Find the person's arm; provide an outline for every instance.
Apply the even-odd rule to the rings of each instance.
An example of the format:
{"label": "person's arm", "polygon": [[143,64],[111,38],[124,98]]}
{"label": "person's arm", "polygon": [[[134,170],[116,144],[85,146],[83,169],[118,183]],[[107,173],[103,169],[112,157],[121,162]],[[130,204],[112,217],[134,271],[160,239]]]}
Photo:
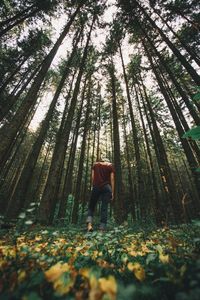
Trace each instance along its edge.
{"label": "person's arm", "polygon": [[111,200],[115,199],[114,198],[114,187],[115,181],[114,176],[114,172],[111,172],[110,177],[112,192],[112,196]]}

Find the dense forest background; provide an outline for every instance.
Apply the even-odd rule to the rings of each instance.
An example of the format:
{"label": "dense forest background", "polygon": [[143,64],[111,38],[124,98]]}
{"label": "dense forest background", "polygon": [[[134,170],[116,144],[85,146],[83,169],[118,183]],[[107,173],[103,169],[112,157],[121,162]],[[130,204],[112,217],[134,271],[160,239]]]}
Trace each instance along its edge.
{"label": "dense forest background", "polygon": [[117,223],[140,221],[151,221],[158,225],[174,224],[188,222],[199,217],[200,199],[200,171],[199,167],[200,155],[199,141],[200,109],[200,77],[199,73],[200,63],[200,5],[199,1],[161,0],[96,1],[84,0],[59,1],[55,0],[1,0],[0,12],[1,16],[0,25],[0,85],[0,213],[4,222],[11,221],[15,222],[27,215],[29,224],[37,222],[43,225],[78,223],[84,223],[91,189],[91,166],[103,154],[113,162],[116,172],[116,187],[114,204],[110,209],[111,218]]}

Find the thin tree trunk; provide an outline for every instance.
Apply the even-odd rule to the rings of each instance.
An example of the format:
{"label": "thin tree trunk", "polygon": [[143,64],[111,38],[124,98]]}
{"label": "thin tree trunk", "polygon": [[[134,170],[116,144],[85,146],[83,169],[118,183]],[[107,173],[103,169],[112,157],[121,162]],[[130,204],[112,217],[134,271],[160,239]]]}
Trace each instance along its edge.
{"label": "thin tree trunk", "polygon": [[185,68],[190,75],[194,82],[198,85],[200,85],[200,77],[193,67],[192,66],[180,52],[176,47],[169,39],[164,33],[157,25],[152,19],[141,5],[136,1],[137,4],[139,8],[149,22],[156,31],[158,31],[160,35],[164,41],[168,46],[177,58]]}
{"label": "thin tree trunk", "polygon": [[135,219],[135,197],[133,185],[132,173],[131,170],[130,157],[130,153],[129,149],[127,136],[126,131],[125,113],[124,110],[124,103],[123,105],[123,115],[122,117],[124,138],[125,142],[125,146],[126,158],[128,170],[128,174],[129,192],[129,200],[131,212],[133,220]]}
{"label": "thin tree trunk", "polygon": [[112,109],[113,131],[114,153],[115,178],[115,203],[114,201],[115,209],[115,216],[116,222],[120,224],[124,221],[126,211],[125,210],[124,200],[122,196],[123,189],[122,176],[121,160],[120,153],[120,144],[119,131],[118,112],[116,94],[116,80],[114,72],[114,68],[113,61],[112,61],[108,71],[109,71],[110,78],[112,91]]}
{"label": "thin tree trunk", "polygon": [[142,174],[142,167],[140,153],[139,142],[138,137],[138,133],[133,112],[133,111],[130,94],[128,82],[128,80],[125,68],[123,57],[120,42],[118,45],[122,64],[123,72],[124,79],[126,88],[126,94],[127,96],[129,109],[131,122],[132,128],[132,133],[134,145],[135,153],[136,171],[136,175],[137,185],[136,183],[137,189],[136,195],[136,200],[141,206],[142,210],[144,210],[144,206],[142,203],[142,191],[143,187]]}
{"label": "thin tree trunk", "polygon": [[11,83],[14,77],[18,72],[21,68],[24,63],[28,60],[30,56],[28,56],[24,57],[24,58],[14,70],[8,77],[8,78],[5,79],[5,81],[3,81],[1,86],[0,89],[0,95],[2,94],[5,89],[6,89],[7,85]]}
{"label": "thin tree trunk", "polygon": [[9,24],[10,22],[14,21],[28,12],[33,8],[34,8],[34,4],[32,5],[31,6],[27,8],[22,11],[21,11],[12,17],[8,18],[5,20],[0,22],[0,27],[2,27]]}
{"label": "thin tree trunk", "polygon": [[161,222],[164,218],[164,214],[162,206],[159,200],[159,190],[157,181],[156,176],[155,170],[155,166],[151,152],[149,140],[147,134],[147,130],[146,130],[144,121],[142,113],[138,95],[137,92],[137,90],[135,90],[136,96],[137,105],[139,110],[140,117],[142,124],[143,132],[147,149],[148,159],[149,157],[150,168],[154,195],[153,196],[153,202],[155,217],[157,225],[161,225]]}
{"label": "thin tree trunk", "polygon": [[97,144],[96,155],[98,161],[100,158],[101,153],[100,148],[100,135],[101,119],[101,91],[100,86],[98,86],[98,90],[97,92],[99,96],[99,100],[97,108]]}
{"label": "thin tree trunk", "polygon": [[86,161],[86,165],[85,178],[83,187],[82,198],[82,210],[81,219],[83,220],[85,205],[86,207],[86,200],[88,195],[87,190],[88,186],[88,182],[89,166],[89,153],[90,147],[91,133],[89,129],[89,135],[87,148],[87,152],[86,157],[87,157]]}
{"label": "thin tree trunk", "polygon": [[89,129],[89,125],[90,119],[89,119],[91,108],[91,84],[92,86],[91,78],[92,74],[90,74],[90,78],[88,84],[88,91],[86,99],[87,99],[87,107],[85,115],[84,129],[83,133],[82,142],[81,148],[79,161],[77,178],[76,182],[74,200],[74,204],[72,212],[72,223],[76,224],[78,221],[78,212],[81,192],[80,188],[81,188],[82,181],[83,167],[85,154],[86,142],[87,134]]}
{"label": "thin tree trunk", "polygon": [[[169,75],[169,77],[179,93],[187,107],[192,117],[197,125],[200,124],[200,118],[196,112],[196,111],[190,100],[188,99],[187,95],[181,87],[173,73],[169,67],[166,63],[159,51],[157,50],[152,41],[149,37],[145,30],[144,30],[141,25],[141,28],[148,42],[155,53],[158,57],[161,63]],[[143,45],[144,47],[145,43],[143,39],[142,40]],[[147,46],[145,49],[147,50]]]}
{"label": "thin tree trunk", "polygon": [[16,95],[14,95],[14,89],[12,92],[7,98],[8,103],[6,106],[5,104],[1,106],[0,104],[0,121],[4,119],[8,114],[9,112],[17,102],[17,101],[21,95],[25,90],[28,85],[35,76],[39,70],[41,66],[40,64],[31,74],[27,80],[22,86],[19,91],[18,91]]}
{"label": "thin tree trunk", "polygon": [[1,37],[9,31],[14,27],[20,24],[26,20],[26,19],[35,15],[36,15],[36,14],[39,10],[40,9],[36,8],[34,10],[26,15],[21,17],[21,19],[15,20],[14,19],[14,23],[10,24],[8,24],[6,28],[2,29],[0,32],[0,37]]}
{"label": "thin tree trunk", "polygon": [[51,148],[51,146],[52,138],[51,138],[47,147],[47,148],[44,158],[40,172],[38,178],[37,183],[32,194],[31,200],[34,202],[38,202],[38,199],[36,199],[41,183],[45,168],[45,167],[47,163]]}
{"label": "thin tree trunk", "polygon": [[[187,94],[189,95],[192,100],[192,101],[191,105],[194,106],[194,103],[196,107],[199,113],[200,113],[200,102],[197,102],[199,101],[193,99],[193,98],[195,94],[191,92],[191,91],[188,85],[185,81],[181,75],[179,78],[179,79],[182,86],[182,87]],[[195,110],[195,107],[194,108]]]}
{"label": "thin tree trunk", "polygon": [[190,46],[185,43],[173,29],[168,23],[162,16],[158,11],[157,9],[153,8],[153,11],[159,16],[162,21],[173,34],[180,43],[184,50],[185,49],[187,51],[191,58],[195,61],[198,66],[200,66],[200,58],[197,53],[194,52],[190,47]]}

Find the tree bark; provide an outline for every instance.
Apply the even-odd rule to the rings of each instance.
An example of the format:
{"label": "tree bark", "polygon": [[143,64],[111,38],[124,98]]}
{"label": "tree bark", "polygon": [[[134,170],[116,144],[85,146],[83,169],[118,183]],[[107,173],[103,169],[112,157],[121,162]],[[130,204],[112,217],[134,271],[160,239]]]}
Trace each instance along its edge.
{"label": "tree bark", "polygon": [[143,43],[146,53],[151,64],[151,66],[156,77],[160,90],[164,97],[168,106],[174,122],[180,139],[182,145],[185,153],[192,172],[195,182],[197,186],[197,191],[198,189],[199,183],[198,177],[199,179],[198,172],[195,171],[198,166],[197,162],[187,141],[187,140],[182,138],[184,131],[182,126],[179,120],[179,116],[178,116],[175,108],[169,97],[169,96],[162,82],[162,80],[159,75],[157,70],[154,65],[150,54],[145,44],[146,43]]}
{"label": "tree bark", "polygon": [[59,176],[60,168],[63,163],[68,142],[70,132],[76,106],[78,93],[79,93],[79,89],[84,69],[85,62],[88,54],[88,48],[91,34],[96,17],[94,15],[88,36],[82,59],[80,63],[79,73],[78,74],[77,79],[67,117],[63,130],[64,135],[59,131],[54,151],[47,181],[44,192],[43,194],[39,211],[39,219],[40,223],[47,224],[51,224],[53,221],[56,199],[56,194],[58,187],[60,178]]}
{"label": "tree bark", "polygon": [[162,182],[166,197],[166,220],[170,220],[171,222],[175,222],[175,223],[180,221],[180,209],[179,200],[177,199],[176,188],[175,188],[170,168],[167,156],[159,130],[157,124],[153,110],[151,104],[147,95],[146,89],[143,82],[141,77],[140,76],[141,83],[142,81],[142,86],[145,97],[146,103],[150,116],[152,124],[154,136],[156,143],[156,151]]}
{"label": "tree bark", "polygon": [[78,213],[80,200],[81,190],[82,181],[83,167],[85,155],[86,143],[87,134],[89,129],[90,122],[90,118],[89,118],[91,110],[91,84],[92,86],[91,78],[92,74],[91,74],[89,79],[88,86],[88,91],[86,99],[87,99],[87,107],[85,115],[84,129],[83,134],[82,143],[81,148],[79,161],[77,178],[76,182],[74,199],[74,203],[72,213],[72,223],[75,224],[78,222]]}
{"label": "tree bark", "polygon": [[[158,50],[157,50],[152,41],[149,37],[147,33],[141,25],[141,29],[143,32],[151,47],[159,59],[166,71],[169,75],[169,77],[180,95],[181,96],[189,111],[196,124],[199,125],[200,123],[200,118],[196,112],[196,111],[190,100],[188,99],[187,95],[182,88],[178,82],[176,78],[170,68],[166,63],[164,59]],[[144,39],[142,39],[142,42],[144,46]],[[147,50],[147,47],[146,48]]]}
{"label": "tree bark", "polygon": [[128,101],[129,110],[130,114],[130,118],[132,127],[132,134],[134,145],[135,153],[136,173],[137,179],[136,177],[137,182],[136,186],[137,188],[135,198],[136,196],[136,200],[141,206],[142,210],[144,210],[144,208],[142,202],[142,191],[143,187],[142,176],[142,169],[140,152],[138,136],[137,128],[136,127],[135,118],[133,112],[129,88],[127,75],[126,72],[123,58],[122,51],[120,43],[118,44],[119,48],[122,65],[124,78],[126,90],[126,94]]}
{"label": "tree bark", "polygon": [[17,112],[10,123],[11,124],[6,124],[1,128],[0,133],[0,138],[1,142],[0,149],[0,166],[2,167],[5,162],[4,158],[7,151],[10,147],[25,117],[29,111],[31,107],[33,107],[37,99],[37,96],[42,83],[51,64],[53,59],[56,54],[58,49],[69,30],[71,25],[73,22],[80,9],[83,5],[84,1],[81,1],[75,12],[71,16],[69,21],[52,49],[43,62],[40,70],[33,83],[24,100],[22,104],[19,108]]}
{"label": "tree bark", "polygon": [[117,99],[116,96],[116,80],[114,72],[114,67],[112,59],[111,61],[111,65],[109,65],[109,69],[108,70],[110,77],[112,93],[112,110],[113,132],[114,154],[115,177],[115,193],[114,197],[115,199],[114,203],[115,215],[116,222],[119,224],[123,222],[124,221],[126,212],[125,207],[124,200],[122,196],[123,192],[122,171],[121,165],[120,148],[119,126],[118,117]]}
{"label": "tree bark", "polygon": [[78,135],[80,127],[81,115],[82,115],[83,103],[85,98],[86,84],[87,80],[87,76],[86,75],[85,79],[82,93],[80,107],[78,110],[75,129],[74,130],[74,136],[73,136],[71,148],[68,163],[67,169],[65,177],[63,190],[59,208],[58,217],[61,218],[65,218],[68,197],[72,190],[72,189],[73,169],[77,145]]}

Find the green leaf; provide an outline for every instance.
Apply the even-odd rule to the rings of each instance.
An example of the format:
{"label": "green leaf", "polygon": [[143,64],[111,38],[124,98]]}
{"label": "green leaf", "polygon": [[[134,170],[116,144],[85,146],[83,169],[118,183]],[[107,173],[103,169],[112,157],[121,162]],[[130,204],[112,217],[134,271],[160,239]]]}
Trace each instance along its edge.
{"label": "green leaf", "polygon": [[146,262],[147,266],[150,262],[155,260],[157,256],[157,254],[155,253],[150,253],[147,255]]}
{"label": "green leaf", "polygon": [[24,213],[20,213],[19,217],[20,219],[24,219],[26,216],[26,214]]}
{"label": "green leaf", "polygon": [[36,271],[32,273],[31,272],[31,276],[28,283],[28,288],[39,285],[40,284],[43,282],[45,277],[44,278],[44,273],[41,271],[38,272]]}
{"label": "green leaf", "polygon": [[196,172],[200,172],[200,167],[195,170]]}
{"label": "green leaf", "polygon": [[196,89],[194,90],[200,91],[200,86],[197,86],[193,88]]}
{"label": "green leaf", "polygon": [[200,126],[197,126],[187,131],[182,137],[184,138],[188,138],[189,137],[193,139],[191,140],[196,140],[200,139]]}
{"label": "green leaf", "polygon": [[193,97],[193,100],[198,101],[200,100],[200,92],[196,93]]}

